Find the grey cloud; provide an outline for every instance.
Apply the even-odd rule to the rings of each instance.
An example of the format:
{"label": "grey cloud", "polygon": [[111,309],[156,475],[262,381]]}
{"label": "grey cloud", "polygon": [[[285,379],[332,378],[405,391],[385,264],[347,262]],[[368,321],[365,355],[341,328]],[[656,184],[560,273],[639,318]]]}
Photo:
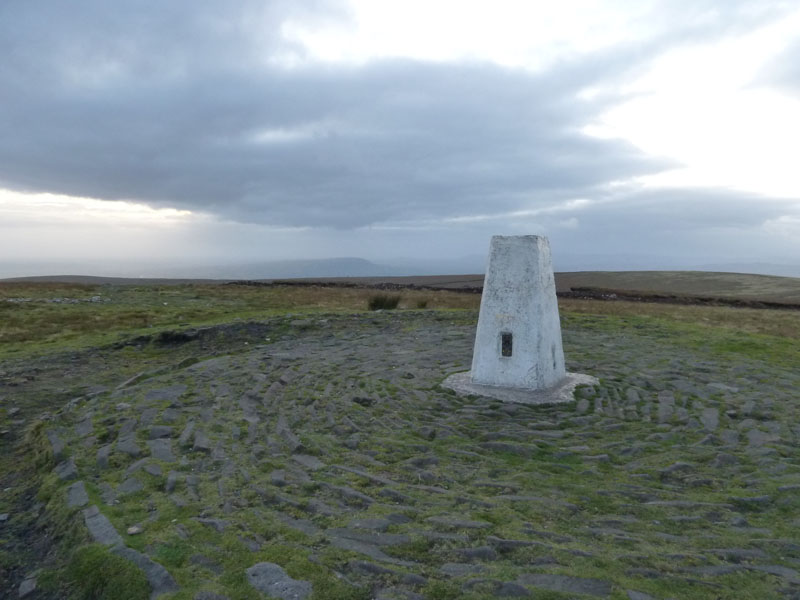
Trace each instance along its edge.
{"label": "grey cloud", "polygon": [[[673,165],[647,158],[624,142],[587,138],[579,129],[618,97],[602,97],[590,102],[575,97],[582,88],[619,79],[660,51],[663,39],[565,61],[542,73],[509,70],[486,64],[433,64],[389,59],[359,67],[314,65],[288,69],[268,63],[270,56],[303,53],[280,36],[283,19],[339,19],[347,15],[334,3],[252,2],[125,3],[83,2],[41,4],[15,1],[0,5],[0,50],[7,59],[0,63],[0,183],[10,188],[63,193],[109,199],[133,199],[155,205],[206,211],[231,220],[281,225],[349,228],[384,222],[421,220],[515,210],[579,196],[599,196],[607,182],[655,172]],[[696,4],[685,27],[676,28],[684,37],[722,33],[743,20],[744,3],[737,3],[728,20],[701,13],[714,3]],[[645,198],[631,199],[632,210],[645,210]]]}

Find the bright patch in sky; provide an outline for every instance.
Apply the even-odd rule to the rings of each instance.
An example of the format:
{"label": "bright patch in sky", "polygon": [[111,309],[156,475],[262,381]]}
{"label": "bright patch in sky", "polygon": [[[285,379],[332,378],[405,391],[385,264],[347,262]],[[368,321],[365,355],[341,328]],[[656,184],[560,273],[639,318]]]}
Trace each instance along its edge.
{"label": "bright patch in sky", "polygon": [[406,0],[402,2],[391,0],[351,0],[349,4],[352,20],[348,23],[334,22],[312,27],[298,21],[287,21],[281,31],[287,39],[301,43],[315,60],[361,63],[376,59],[398,57],[429,61],[475,60],[534,70],[542,68],[572,52],[588,52],[614,44],[643,38],[652,33],[652,26],[662,27],[661,23],[648,23],[643,20],[652,7],[652,2],[627,3],[592,0],[561,0],[557,2],[532,2],[528,0],[495,0],[489,3],[470,0]]}
{"label": "bright patch in sky", "polygon": [[649,154],[671,158],[682,164],[681,168],[641,178],[647,185],[673,187],[697,186],[724,187],[779,197],[800,198],[800,173],[796,158],[800,153],[800,100],[763,88],[755,87],[754,81],[766,64],[800,36],[800,10],[790,18],[747,35],[711,45],[695,45],[670,51],[657,60],[650,71],[622,91],[635,97],[609,110],[598,123],[586,126],[585,133],[601,137],[626,139]]}
{"label": "bright patch in sky", "polygon": [[[600,137],[625,139],[650,155],[676,160],[683,167],[639,179],[650,187],[708,186],[721,187],[783,197],[800,197],[800,173],[794,157],[800,156],[800,101],[773,91],[748,87],[764,65],[800,36],[800,10],[796,14],[754,32],[709,45],[695,44],[669,51],[658,58],[647,73],[616,91],[634,97],[609,110],[598,123],[587,124],[584,133]],[[408,0],[402,3],[373,0],[351,0],[352,22],[309,27],[290,21],[283,26],[284,36],[303,45],[315,60],[360,63],[390,56],[433,61],[473,60],[493,62],[503,66],[536,70],[552,65],[556,60],[660,33],[669,24],[645,19],[656,6],[650,2],[626,3],[576,0],[554,3],[505,0],[496,2]],[[584,90],[584,96],[590,98],[601,90]]]}
{"label": "bright patch in sky", "polygon": [[119,227],[169,227],[185,224],[194,214],[190,211],[167,208],[154,208],[133,202],[109,201],[54,194],[28,194],[0,189],[0,211],[3,215],[2,228],[14,225],[43,225],[57,223],[66,225],[70,223],[93,223],[108,224]]}
{"label": "bright patch in sky", "polygon": [[98,260],[143,258],[152,259],[168,256],[174,239],[182,237],[191,226],[201,223],[206,219],[189,211],[166,208],[154,208],[131,202],[107,201],[53,194],[27,194],[0,189],[0,256],[4,261],[39,260],[45,259],[55,261],[76,258]]}

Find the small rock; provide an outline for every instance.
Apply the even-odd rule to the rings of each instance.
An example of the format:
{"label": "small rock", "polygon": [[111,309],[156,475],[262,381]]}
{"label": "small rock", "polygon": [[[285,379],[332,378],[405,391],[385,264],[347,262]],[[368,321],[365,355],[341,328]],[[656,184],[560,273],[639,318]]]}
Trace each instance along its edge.
{"label": "small rock", "polygon": [[143,529],[141,525],[137,524],[131,526],[127,528],[127,534],[130,535],[135,535],[139,534],[143,532]]}
{"label": "small rock", "polygon": [[153,458],[166,462],[174,462],[175,458],[172,451],[171,440],[167,438],[159,438],[161,439],[149,440],[147,443],[148,447]]}
{"label": "small rock", "polygon": [[322,461],[315,457],[310,455],[304,454],[293,454],[292,457],[293,460],[303,466],[313,471],[318,470],[327,466]]}
{"label": "small rock", "polygon": [[123,545],[124,542],[108,519],[99,510],[96,505],[83,510],[84,521],[89,532],[93,540],[104,545],[112,546]]}
{"label": "small rock", "polygon": [[200,523],[212,528],[221,533],[229,526],[229,522],[224,520],[212,518],[200,518],[194,518],[194,520]]}
{"label": "small rock", "polygon": [[55,467],[54,471],[61,480],[65,481],[77,478],[77,469],[73,458],[71,457],[68,459],[60,463]]}
{"label": "small rock", "polygon": [[486,567],[481,565],[466,564],[458,563],[445,563],[439,570],[444,574],[455,577],[459,577],[467,575],[473,575],[482,573],[486,571]]}
{"label": "small rock", "polygon": [[69,508],[82,507],[89,503],[89,499],[83,481],[78,481],[69,486],[67,493],[67,505]]}
{"label": "small rock", "polygon": [[494,590],[493,595],[496,597],[504,598],[509,597],[530,597],[531,593],[523,586],[514,582],[503,582]]}
{"label": "small rock", "polygon": [[124,494],[130,494],[138,492],[143,489],[143,484],[139,480],[134,477],[130,477],[117,487],[117,493],[121,495]]}
{"label": "small rock", "polygon": [[254,565],[246,570],[248,581],[252,587],[261,592],[282,600],[304,600],[310,596],[312,591],[311,582],[292,579],[278,564],[263,562]]}
{"label": "small rock", "polygon": [[166,493],[172,493],[174,490],[180,477],[180,473],[171,470],[168,474],[165,489]]}
{"label": "small rock", "polygon": [[737,563],[745,561],[746,562],[754,560],[762,560],[768,558],[767,554],[763,551],[759,549],[724,548],[726,549],[711,549],[709,552],[732,562]]}
{"label": "small rock", "polygon": [[759,510],[769,506],[772,502],[772,498],[766,494],[761,496],[749,497],[731,497],[730,501],[741,508],[752,510]]}
{"label": "small rock", "polygon": [[631,590],[627,590],[626,593],[628,597],[628,600],[657,600],[652,596],[642,592]]}
{"label": "small rock", "polygon": [[200,591],[194,595],[193,600],[230,600],[227,596],[208,591]]}
{"label": "small rock", "polygon": [[117,450],[126,454],[134,458],[138,458],[141,454],[141,450],[134,440],[133,436],[129,435],[118,440],[116,447]]}
{"label": "small rock", "polygon": [[108,468],[109,464],[109,460],[110,454],[113,448],[113,444],[110,444],[103,446],[97,451],[96,458],[97,464],[99,468],[104,469]]}
{"label": "small rock", "polygon": [[173,432],[173,428],[170,426],[166,426],[158,425],[150,428],[149,437],[152,440],[162,438],[167,438],[172,436]]}
{"label": "small rock", "polygon": [[678,477],[682,474],[693,471],[694,469],[694,465],[684,462],[679,461],[661,470],[659,473],[662,480],[671,478]]}
{"label": "small rock", "polygon": [[18,596],[20,599],[26,597],[35,591],[37,587],[37,582],[35,577],[26,578],[20,585],[18,592]]}
{"label": "small rock", "polygon": [[56,461],[60,461],[64,459],[65,455],[64,453],[66,446],[57,433],[51,430],[47,430],[46,434],[51,445],[53,456]]}
{"label": "small rock", "polygon": [[460,549],[458,552],[462,557],[470,561],[478,560],[485,561],[492,561],[496,560],[498,556],[496,551],[492,548],[488,546],[480,546],[480,547]]}
{"label": "small rock", "polygon": [[706,431],[712,432],[716,430],[719,424],[719,413],[718,409],[714,408],[705,408],[702,412],[700,419]]}
{"label": "small rock", "polygon": [[491,527],[491,523],[483,521],[477,521],[446,517],[431,517],[426,520],[431,523],[448,528],[459,529],[482,529]]}
{"label": "small rock", "polygon": [[162,469],[160,465],[156,464],[149,463],[144,466],[143,470],[147,473],[153,476],[162,476]]}
{"label": "small rock", "polygon": [[712,467],[717,468],[738,464],[739,460],[736,456],[730,454],[724,453],[720,453],[709,463]]}
{"label": "small rock", "polygon": [[185,447],[189,445],[192,434],[194,430],[195,425],[194,421],[189,421],[179,437],[179,446]]}
{"label": "small rock", "polygon": [[582,594],[605,598],[611,595],[612,587],[610,582],[598,579],[567,576],[563,575],[541,574],[524,574],[519,576],[518,582],[524,585],[529,585],[538,588],[546,590],[571,594]]}
{"label": "small rock", "polygon": [[210,440],[206,434],[200,430],[195,431],[193,449],[195,451],[200,451],[210,453],[212,449],[212,445]]}
{"label": "small rock", "polygon": [[418,429],[417,433],[423,438],[430,441],[434,440],[436,436],[437,430],[433,427],[427,426],[423,426]]}

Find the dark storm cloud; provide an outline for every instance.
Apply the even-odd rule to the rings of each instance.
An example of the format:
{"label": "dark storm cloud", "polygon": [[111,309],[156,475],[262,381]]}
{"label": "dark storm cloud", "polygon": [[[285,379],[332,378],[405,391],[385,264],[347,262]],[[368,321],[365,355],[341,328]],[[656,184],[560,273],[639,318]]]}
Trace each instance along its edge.
{"label": "dark storm cloud", "polygon": [[[589,138],[579,130],[617,98],[608,96],[589,102],[575,96],[583,88],[616,81],[658,51],[658,40],[563,62],[537,74],[482,64],[440,64],[386,60],[359,67],[321,65],[285,67],[271,61],[275,56],[302,59],[303,49],[288,44],[279,33],[284,19],[337,19],[345,14],[327,2],[299,3],[121,2],[39,3],[11,1],[0,6],[0,157],[0,184],[10,188],[112,199],[132,199],[154,205],[201,210],[242,222],[348,228],[382,222],[422,220],[529,208],[546,201],[597,195],[605,184],[674,166],[645,157],[627,143]],[[735,26],[741,19],[717,20],[702,12],[703,2],[681,35],[690,37]]]}

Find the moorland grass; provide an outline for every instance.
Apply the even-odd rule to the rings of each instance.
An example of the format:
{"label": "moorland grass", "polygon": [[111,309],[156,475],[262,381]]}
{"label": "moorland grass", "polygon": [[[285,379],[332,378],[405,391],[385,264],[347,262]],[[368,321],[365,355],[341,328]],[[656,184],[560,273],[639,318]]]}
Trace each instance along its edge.
{"label": "moorland grass", "polygon": [[795,277],[786,277],[752,274],[698,271],[620,271],[614,272],[593,271],[587,272],[556,273],[556,280],[559,290],[565,290],[576,287],[590,287],[683,295],[690,295],[723,298],[733,298],[792,303],[800,303],[800,279]]}
{"label": "moorland grass", "polygon": [[[122,338],[182,327],[211,325],[239,320],[258,320],[280,315],[297,314],[363,312],[376,293],[368,288],[340,288],[316,286],[241,286],[199,284],[126,286],[35,283],[0,283],[0,358],[39,354],[62,349],[76,349],[116,342]],[[796,343],[800,336],[800,311],[562,299],[559,306],[564,321],[591,327],[665,329],[667,335],[684,337],[688,343],[717,351],[739,353],[768,359],[774,356],[796,358]],[[480,300],[480,295],[447,291],[407,290],[399,304],[398,309],[477,310]],[[77,303],[53,302],[64,298],[82,300]],[[100,297],[100,301],[90,302],[91,297]]]}
{"label": "moorland grass", "polygon": [[378,294],[377,295],[371,296],[368,301],[368,308],[373,311],[378,310],[392,310],[397,308],[402,297],[398,295]]}
{"label": "moorland grass", "polygon": [[[186,326],[210,325],[242,319],[261,319],[284,314],[355,312],[364,311],[375,291],[369,289],[308,286],[175,285],[119,286],[108,285],[92,286],[65,284],[25,283],[0,283],[0,357],[30,352],[46,352],[63,348],[77,348],[114,342],[121,336],[151,334],[165,329]],[[409,290],[398,304],[400,309],[414,308],[423,303],[428,309],[474,309],[478,307],[480,296],[447,291],[427,291]],[[77,303],[53,301],[64,298],[81,300]],[[100,297],[99,301],[89,301],[94,297]]]}

